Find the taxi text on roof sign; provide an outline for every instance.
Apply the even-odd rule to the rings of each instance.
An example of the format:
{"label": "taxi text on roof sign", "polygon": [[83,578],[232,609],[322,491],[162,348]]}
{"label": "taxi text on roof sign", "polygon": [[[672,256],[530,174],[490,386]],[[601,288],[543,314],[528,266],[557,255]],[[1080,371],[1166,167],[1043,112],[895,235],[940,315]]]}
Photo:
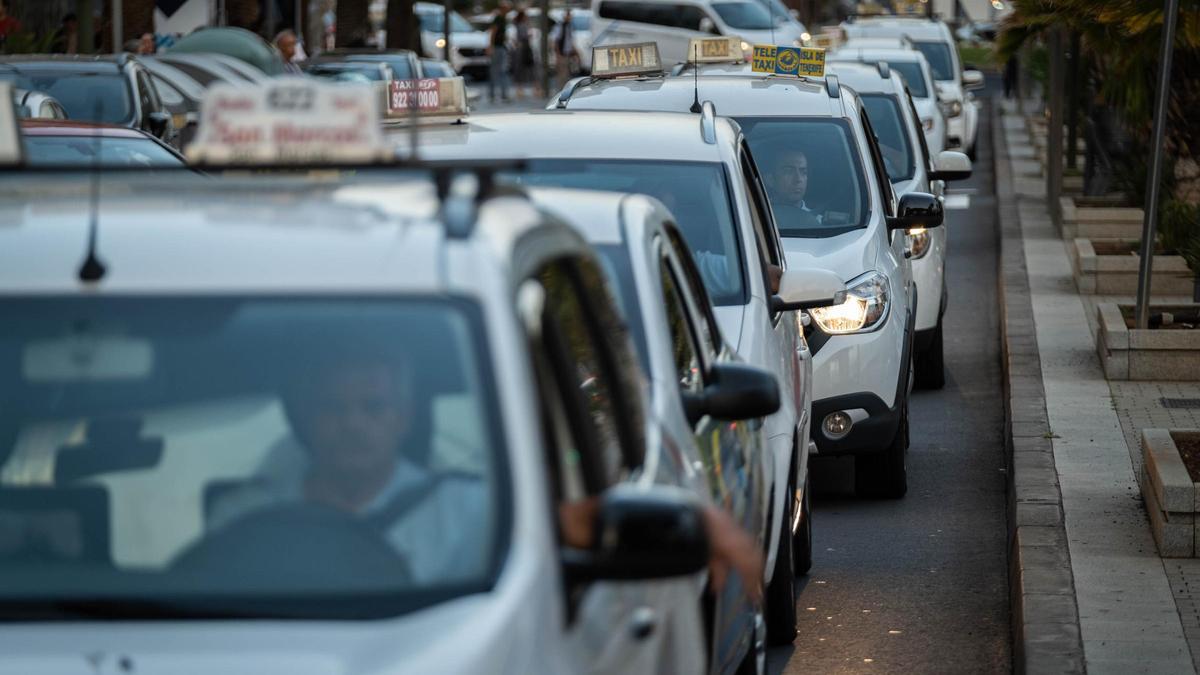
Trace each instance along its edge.
{"label": "taxi text on roof sign", "polygon": [[186,149],[190,162],[207,164],[370,163],[390,156],[380,128],[377,90],[369,85],[332,83],[284,76],[255,87],[219,83],[208,89],[201,105],[201,116],[196,141]]}
{"label": "taxi text on roof sign", "polygon": [[752,58],[752,71],[757,72],[784,75],[811,77],[824,77],[826,50],[819,48],[801,48],[759,44],[754,46]]}
{"label": "taxi text on roof sign", "polygon": [[401,117],[409,115],[414,111],[421,115],[464,115],[468,112],[465,86],[462,77],[450,78],[426,78],[414,80],[393,80],[388,83],[387,114],[390,117]]}
{"label": "taxi text on roof sign", "polygon": [[12,165],[19,164],[22,160],[22,145],[21,136],[18,126],[18,117],[11,83],[0,81],[0,165]]}
{"label": "taxi text on roof sign", "polygon": [[927,4],[921,0],[895,0],[893,4],[897,15],[914,15],[921,16],[927,13]]}
{"label": "taxi text on roof sign", "polygon": [[593,47],[592,75],[596,77],[610,77],[663,72],[656,43],[652,42],[630,44],[617,44]]}
{"label": "taxi text on roof sign", "polygon": [[710,38],[694,38],[690,40],[687,55],[687,60],[694,63],[731,62],[741,63],[746,60],[741,45],[741,40],[733,37],[712,37]]}

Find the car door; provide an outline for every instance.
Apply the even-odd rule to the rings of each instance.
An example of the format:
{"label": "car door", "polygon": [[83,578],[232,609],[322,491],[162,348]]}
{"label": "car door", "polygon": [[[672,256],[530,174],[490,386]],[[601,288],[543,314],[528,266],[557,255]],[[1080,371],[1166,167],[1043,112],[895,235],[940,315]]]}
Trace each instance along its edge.
{"label": "car door", "polygon": [[[644,450],[643,415],[633,353],[598,266],[587,257],[578,256],[559,259],[543,267],[535,277],[545,296],[541,335],[537,341],[535,363],[539,364],[543,417],[554,422],[550,433],[548,465],[552,470],[551,491],[556,501],[555,519],[561,542],[568,543],[590,525],[588,514],[600,495],[620,482],[636,481]],[[702,634],[694,582],[688,578],[648,582],[585,582],[564,577],[564,640],[568,657],[577,672],[620,673],[695,672],[703,666]]]}
{"label": "car door", "polygon": [[[722,341],[698,271],[682,237],[675,228],[668,228],[654,243],[669,336],[681,393],[698,394],[710,382],[713,363],[732,360],[732,354]],[[763,538],[764,520],[760,497],[765,488],[760,458],[762,451],[762,419],[732,422],[705,416],[693,423],[693,434],[714,502],[729,513],[748,532],[753,533],[761,544]],[[720,593],[711,597],[712,609],[706,616],[713,671],[722,672],[737,664],[750,646],[754,636],[754,606],[749,602],[741,578],[731,578]]]}

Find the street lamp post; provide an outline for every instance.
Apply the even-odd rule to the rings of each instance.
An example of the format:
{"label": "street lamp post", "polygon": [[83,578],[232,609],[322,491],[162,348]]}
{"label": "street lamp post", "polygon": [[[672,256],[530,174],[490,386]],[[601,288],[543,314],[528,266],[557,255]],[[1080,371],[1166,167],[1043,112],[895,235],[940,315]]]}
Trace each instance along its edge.
{"label": "street lamp post", "polygon": [[451,0],[445,0],[443,14],[443,59],[449,63],[451,60],[451,14],[453,10],[453,6]]}
{"label": "street lamp post", "polygon": [[1148,329],[1153,253],[1156,232],[1161,181],[1162,160],[1172,63],[1173,45],[1178,13],[1178,0],[1165,0],[1166,7],[1160,61],[1160,72],[1152,137],[1151,160],[1149,171],[1141,244],[1136,312],[1136,328]]}

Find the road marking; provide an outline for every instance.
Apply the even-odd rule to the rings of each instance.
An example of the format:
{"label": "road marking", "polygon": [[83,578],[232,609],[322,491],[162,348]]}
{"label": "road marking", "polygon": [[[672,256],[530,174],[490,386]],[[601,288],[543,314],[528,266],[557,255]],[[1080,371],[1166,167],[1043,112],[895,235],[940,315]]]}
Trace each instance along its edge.
{"label": "road marking", "polygon": [[964,210],[969,208],[970,204],[970,196],[965,194],[953,194],[945,197],[944,206],[945,210]]}

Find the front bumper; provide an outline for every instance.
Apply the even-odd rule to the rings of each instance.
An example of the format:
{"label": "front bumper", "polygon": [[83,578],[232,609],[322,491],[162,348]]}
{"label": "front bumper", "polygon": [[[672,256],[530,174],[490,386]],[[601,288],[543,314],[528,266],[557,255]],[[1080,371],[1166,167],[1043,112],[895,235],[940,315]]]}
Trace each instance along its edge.
{"label": "front bumper", "polygon": [[928,234],[930,238],[929,249],[922,257],[911,261],[913,281],[917,288],[918,301],[916,310],[915,329],[921,331],[935,328],[944,311],[945,301],[945,291],[944,278],[947,234],[945,226],[928,230]]}
{"label": "front bumper", "polygon": [[[813,418],[812,435],[821,456],[866,454],[880,451],[891,443],[899,427],[902,399],[897,399],[897,404],[889,408],[877,395],[867,392],[860,392],[813,402]],[[827,437],[822,424],[826,416],[838,411],[846,411],[858,419],[844,437],[837,439]]]}

